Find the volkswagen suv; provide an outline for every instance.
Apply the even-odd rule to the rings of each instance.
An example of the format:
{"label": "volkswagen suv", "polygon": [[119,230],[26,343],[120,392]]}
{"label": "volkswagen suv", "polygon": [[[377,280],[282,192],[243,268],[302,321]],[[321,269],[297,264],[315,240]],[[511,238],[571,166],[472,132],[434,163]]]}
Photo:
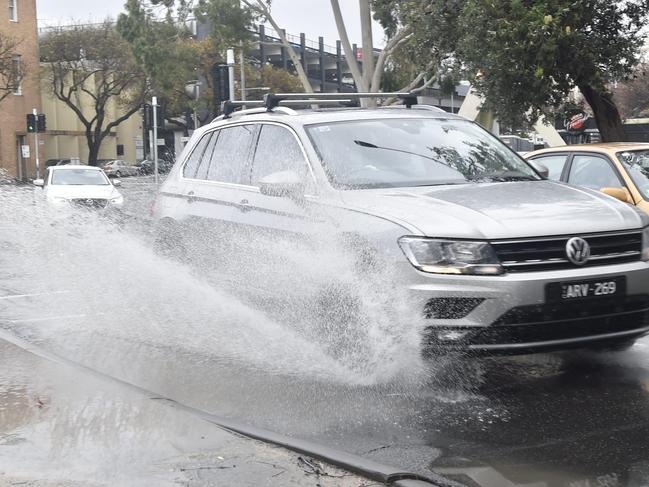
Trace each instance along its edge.
{"label": "volkswagen suv", "polygon": [[[195,132],[160,190],[152,212],[160,230],[160,242],[180,246],[179,240],[198,233],[213,253],[234,251],[239,242],[252,242],[257,254],[265,253],[268,236],[295,239],[322,236],[321,224],[372,252],[383,266],[394,272],[393,284],[407,293],[409,306],[423,322],[423,350],[459,350],[478,354],[525,353],[573,348],[624,349],[649,331],[649,221],[643,213],[603,193],[550,180],[476,123],[434,108],[408,103],[406,107],[298,109],[277,105],[290,96],[267,95],[265,107],[229,112]],[[293,269],[274,266],[273,272],[290,275]],[[365,264],[367,254],[359,251],[358,264]]]}

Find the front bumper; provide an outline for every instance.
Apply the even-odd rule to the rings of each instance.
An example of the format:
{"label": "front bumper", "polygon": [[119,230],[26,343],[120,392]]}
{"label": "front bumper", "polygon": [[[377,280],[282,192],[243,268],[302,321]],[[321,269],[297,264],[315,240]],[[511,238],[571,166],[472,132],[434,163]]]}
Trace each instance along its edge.
{"label": "front bumper", "polygon": [[[643,261],[623,264],[563,270],[505,274],[500,276],[448,276],[425,274],[409,268],[408,288],[411,300],[424,316],[424,349],[430,351],[458,350],[478,354],[512,354],[586,347],[597,347],[633,339],[649,333],[649,265]],[[546,303],[545,291],[547,283],[598,279],[626,275],[627,287],[625,295],[552,303]]]}

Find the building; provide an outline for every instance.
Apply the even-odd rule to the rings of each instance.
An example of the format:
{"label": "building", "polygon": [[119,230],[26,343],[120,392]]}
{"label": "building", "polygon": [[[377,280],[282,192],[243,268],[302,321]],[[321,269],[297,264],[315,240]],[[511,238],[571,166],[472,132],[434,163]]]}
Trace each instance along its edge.
{"label": "building", "polygon": [[[25,75],[14,92],[0,103],[0,168],[10,176],[20,179],[32,178],[36,177],[35,142],[34,134],[26,134],[26,115],[36,109],[40,112],[41,103],[40,95],[38,38],[36,8],[36,0],[8,0],[0,10],[0,31],[18,42],[16,49],[16,61],[24,69]],[[22,150],[23,146],[29,146],[29,150]]]}

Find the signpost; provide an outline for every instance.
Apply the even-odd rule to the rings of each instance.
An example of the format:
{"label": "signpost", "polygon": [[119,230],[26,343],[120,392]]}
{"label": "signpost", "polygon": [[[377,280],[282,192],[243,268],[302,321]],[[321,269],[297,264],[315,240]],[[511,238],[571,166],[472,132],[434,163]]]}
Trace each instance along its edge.
{"label": "signpost", "polygon": [[154,170],[154,176],[155,184],[158,185],[159,184],[158,163],[158,142],[157,133],[157,107],[158,109],[157,101],[157,97],[153,96],[152,99],[152,111],[153,109],[152,117],[153,125],[152,132],[153,148]]}
{"label": "signpost", "polygon": [[[35,141],[35,152],[36,174],[36,179],[40,179],[40,169],[39,148],[38,131],[37,129],[34,133]],[[34,108],[32,112],[35,118],[38,117],[38,112],[36,108]]]}

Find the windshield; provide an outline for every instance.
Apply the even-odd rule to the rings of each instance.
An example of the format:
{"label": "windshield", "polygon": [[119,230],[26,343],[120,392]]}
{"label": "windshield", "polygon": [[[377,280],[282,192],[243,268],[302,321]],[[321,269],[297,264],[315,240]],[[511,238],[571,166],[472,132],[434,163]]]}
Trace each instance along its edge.
{"label": "windshield", "polygon": [[477,125],[463,120],[409,119],[380,119],[310,125],[307,129],[332,184],[343,189],[426,186],[504,181],[537,180],[541,179],[533,169],[497,139]]}
{"label": "windshield", "polygon": [[60,170],[55,170],[52,175],[51,185],[106,185],[110,184],[108,180],[102,171],[94,169],[64,169]]}
{"label": "windshield", "polygon": [[634,182],[643,199],[649,201],[649,149],[645,150],[625,151],[616,154],[618,158],[623,165]]}

